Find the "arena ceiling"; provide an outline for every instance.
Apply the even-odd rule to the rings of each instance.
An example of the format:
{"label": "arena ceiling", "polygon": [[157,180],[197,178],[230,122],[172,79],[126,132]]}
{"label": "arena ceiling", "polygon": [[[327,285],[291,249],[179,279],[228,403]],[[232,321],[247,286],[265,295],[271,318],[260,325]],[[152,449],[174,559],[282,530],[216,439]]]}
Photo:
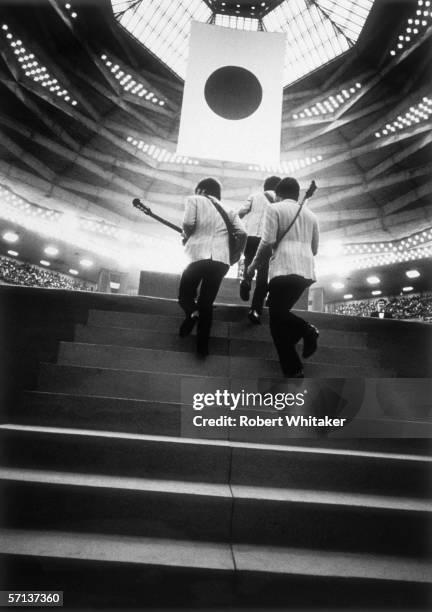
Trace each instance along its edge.
{"label": "arena ceiling", "polygon": [[[46,236],[54,222],[59,240],[71,234],[80,253],[97,251],[104,262],[115,256],[120,264],[131,262],[123,253],[146,248],[157,252],[161,260],[178,239],[174,233],[132,209],[131,199],[138,196],[175,223],[181,223],[184,196],[190,194],[199,178],[210,175],[222,179],[225,199],[238,206],[269,172],[296,176],[304,189],[313,178],[320,188],[310,205],[319,217],[324,243],[336,240],[348,245],[396,241],[432,226],[431,196],[432,88],[430,81],[432,17],[429,0],[382,0],[354,2],[347,0],[289,0],[253,4],[240,0],[236,2],[152,2],[93,0],[6,2],[0,4],[0,183],[2,202],[1,220]],[[179,8],[196,7],[188,19],[196,17],[234,27],[254,27],[272,30],[288,28],[287,40],[299,35],[295,19],[287,20],[286,15],[312,16],[298,54],[312,53],[303,66],[305,76],[288,77],[284,92],[280,168],[182,158],[175,154],[183,89],[182,70],[173,66],[162,51],[141,42],[126,29],[126,19],[143,7],[153,7],[155,20],[169,3]],[[319,52],[319,66],[311,41],[323,22],[334,37],[327,46],[334,54],[334,60]],[[259,6],[257,15],[251,16],[252,6]],[[178,15],[170,16],[181,28]]]}
{"label": "arena ceiling", "polygon": [[184,80],[186,72],[190,24],[192,19],[241,30],[279,32],[286,33],[285,72],[284,85],[290,84],[342,54],[356,43],[375,0],[347,0],[340,2],[333,0],[292,0],[274,1],[236,0],[232,1],[212,0],[179,0],[175,2],[168,0],[111,0],[115,17],[124,27]]}

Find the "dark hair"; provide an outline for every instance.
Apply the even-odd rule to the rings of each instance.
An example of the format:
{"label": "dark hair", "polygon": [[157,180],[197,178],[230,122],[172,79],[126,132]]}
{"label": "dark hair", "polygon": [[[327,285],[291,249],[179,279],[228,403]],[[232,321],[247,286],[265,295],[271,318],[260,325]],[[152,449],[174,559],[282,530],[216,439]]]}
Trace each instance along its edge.
{"label": "dark hair", "polygon": [[281,179],[280,177],[276,176],[269,176],[264,182],[264,191],[269,191],[267,190],[275,191],[275,190]]}
{"label": "dark hair", "polygon": [[283,199],[289,199],[298,200],[300,191],[300,187],[298,182],[295,178],[287,177],[281,180],[278,184],[275,191],[277,196]]}
{"label": "dark hair", "polygon": [[220,200],[221,198],[221,184],[215,179],[210,177],[200,181],[197,185],[195,191],[200,190],[204,191],[205,193],[214,197]]}

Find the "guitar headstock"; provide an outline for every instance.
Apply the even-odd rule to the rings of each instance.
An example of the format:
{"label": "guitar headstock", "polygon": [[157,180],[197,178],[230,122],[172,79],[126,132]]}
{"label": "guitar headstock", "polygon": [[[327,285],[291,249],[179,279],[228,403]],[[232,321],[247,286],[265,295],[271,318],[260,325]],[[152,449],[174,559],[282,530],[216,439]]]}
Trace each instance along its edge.
{"label": "guitar headstock", "polygon": [[133,206],[141,211],[145,214],[147,215],[151,215],[151,209],[147,206],[141,202],[139,198],[135,198],[132,203],[133,203]]}
{"label": "guitar headstock", "polygon": [[314,180],[313,179],[305,195],[305,199],[308,199],[313,196],[317,188],[317,186]]}

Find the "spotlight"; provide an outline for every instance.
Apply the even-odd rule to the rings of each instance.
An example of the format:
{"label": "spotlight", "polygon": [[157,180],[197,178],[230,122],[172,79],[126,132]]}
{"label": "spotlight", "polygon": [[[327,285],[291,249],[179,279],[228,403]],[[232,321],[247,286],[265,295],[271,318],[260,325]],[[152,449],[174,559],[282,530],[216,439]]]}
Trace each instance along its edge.
{"label": "spotlight", "polygon": [[345,294],[343,297],[343,298],[349,300],[347,299],[352,299],[353,297],[353,295],[351,294]]}
{"label": "spotlight", "polygon": [[92,266],[93,264],[93,262],[91,260],[87,259],[84,259],[80,260],[80,265],[85,268],[88,268]]}
{"label": "spotlight", "polygon": [[378,290],[375,290],[370,293],[374,296],[377,296],[382,294],[382,291]]}
{"label": "spotlight", "polygon": [[9,250],[8,249],[7,254],[11,256],[16,257],[20,254],[19,253],[13,250]]}
{"label": "spotlight", "polygon": [[78,271],[75,269],[69,269],[69,273],[72,275],[76,275],[74,276],[78,275]]}
{"label": "spotlight", "polygon": [[380,283],[380,279],[376,276],[370,276],[366,279],[368,283],[368,284],[373,285],[379,284]]}
{"label": "spotlight", "polygon": [[405,272],[406,276],[411,279],[414,279],[419,277],[420,276],[420,272],[418,270],[414,269],[413,269]]}
{"label": "spotlight", "polygon": [[408,287],[403,287],[402,290],[404,292],[409,292],[413,291],[414,287],[410,286],[406,286]]}
{"label": "spotlight", "polygon": [[17,242],[19,239],[19,235],[16,233],[12,231],[8,231],[3,234],[3,238],[6,242],[13,243]]}
{"label": "spotlight", "polygon": [[44,253],[49,256],[54,256],[58,255],[59,251],[57,247],[52,246],[48,246],[44,249]]}
{"label": "spotlight", "polygon": [[43,260],[40,260],[40,264],[47,267],[50,266],[50,262],[46,260],[41,259]]}

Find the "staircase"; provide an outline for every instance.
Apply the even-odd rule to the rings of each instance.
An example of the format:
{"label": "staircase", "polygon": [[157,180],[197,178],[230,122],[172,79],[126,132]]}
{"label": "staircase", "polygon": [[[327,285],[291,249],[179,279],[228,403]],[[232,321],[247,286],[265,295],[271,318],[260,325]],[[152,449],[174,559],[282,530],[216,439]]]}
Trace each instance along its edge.
{"label": "staircase", "polygon": [[[0,483],[2,498],[9,500],[0,518],[1,589],[64,590],[64,607],[135,608],[276,607],[294,610],[299,608],[424,609],[430,605],[430,469],[432,460],[427,439],[431,434],[430,415],[425,412],[416,415],[360,414],[369,427],[385,427],[386,432],[410,431],[411,440],[397,437],[352,439],[327,433],[288,440],[261,439],[259,434],[246,438],[229,431],[211,439],[185,437],[182,425],[182,384],[213,383],[229,389],[235,380],[252,387],[284,385],[266,324],[250,327],[242,307],[221,305],[216,308],[210,357],[202,363],[194,355],[194,338],[179,339],[177,331],[181,320],[176,302],[167,299],[135,298],[134,307],[117,310],[91,307],[84,321],[74,323],[74,337],[59,342],[56,361],[40,363],[37,385],[24,391],[0,428]],[[380,379],[398,374],[398,362],[383,353],[383,340],[356,320],[348,329],[337,317],[308,313],[307,318],[321,328],[320,348],[304,369],[308,378]]]}

